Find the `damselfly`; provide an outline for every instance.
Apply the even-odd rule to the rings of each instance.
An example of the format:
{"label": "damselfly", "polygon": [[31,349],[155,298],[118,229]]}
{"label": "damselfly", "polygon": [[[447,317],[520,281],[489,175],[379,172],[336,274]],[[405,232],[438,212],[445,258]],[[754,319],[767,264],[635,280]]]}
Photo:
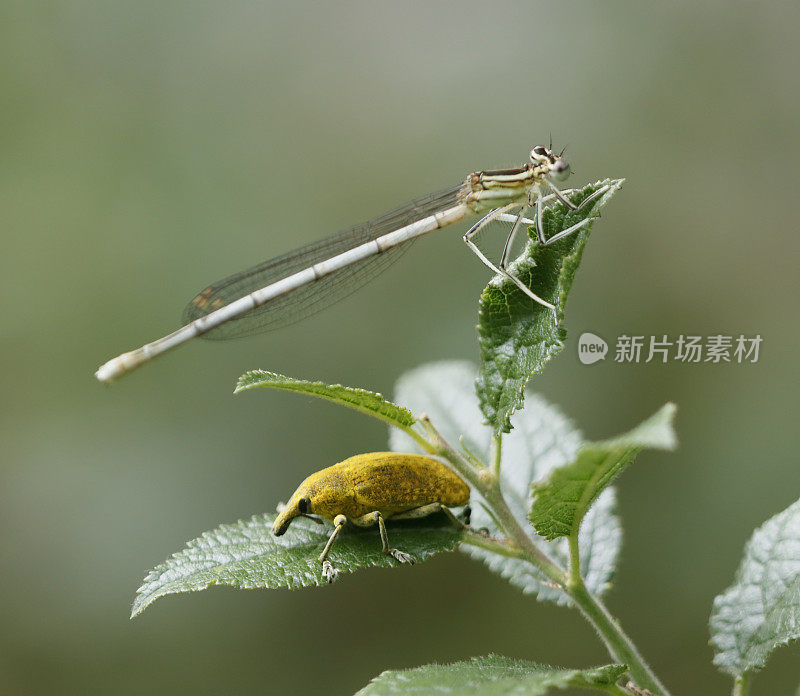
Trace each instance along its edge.
{"label": "damselfly", "polygon": [[[561,153],[555,155],[549,147],[537,146],[531,150],[529,163],[517,168],[472,173],[458,186],[418,199],[377,218],[253,267],[207,287],[190,302],[184,313],[185,326],[133,351],[117,356],[100,367],[94,375],[101,381],[108,382],[130,372],[143,363],[195,337],[230,338],[251,334],[285,325],[314,313],[347,295],[380,273],[392,259],[394,253],[422,235],[470,218],[481,217],[463,236],[464,241],[487,267],[513,282],[534,301],[552,310],[553,306],[535,294],[507,270],[512,244],[521,224],[534,225],[541,245],[550,244],[590,224],[594,218],[587,218],[549,238],[545,238],[542,221],[543,206],[556,199],[573,210],[578,209],[555,184],[567,178],[571,169]],[[495,266],[473,240],[480,230],[495,221],[511,223],[500,261]],[[580,203],[582,207],[605,192],[604,186]],[[534,212],[533,219],[525,217],[532,208]]]}

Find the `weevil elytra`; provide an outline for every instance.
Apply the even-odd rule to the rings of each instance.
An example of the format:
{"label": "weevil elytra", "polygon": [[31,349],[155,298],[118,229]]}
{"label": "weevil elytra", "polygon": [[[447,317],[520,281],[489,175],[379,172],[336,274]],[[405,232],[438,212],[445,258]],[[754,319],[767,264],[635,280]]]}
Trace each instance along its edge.
{"label": "weevil elytra", "polygon": [[442,510],[457,527],[465,527],[467,523],[460,521],[449,508],[464,506],[469,502],[470,489],[464,481],[438,460],[423,455],[377,452],[357,455],[310,475],[300,485],[274,521],[272,533],[278,536],[284,534],[294,517],[316,515],[333,522],[334,528],[320,557],[323,577],[331,583],[338,573],[328,559],[332,544],[347,521],[363,527],[378,524],[383,552],[404,563],[414,563],[414,559],[407,553],[390,547],[384,520],[410,519],[423,517]]}

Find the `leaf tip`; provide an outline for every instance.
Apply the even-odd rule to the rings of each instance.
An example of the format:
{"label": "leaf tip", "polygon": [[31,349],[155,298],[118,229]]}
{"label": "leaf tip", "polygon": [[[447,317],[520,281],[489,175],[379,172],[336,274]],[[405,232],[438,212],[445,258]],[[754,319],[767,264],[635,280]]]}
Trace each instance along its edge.
{"label": "leaf tip", "polygon": [[271,374],[264,370],[256,369],[254,370],[249,370],[238,377],[233,393],[233,394],[237,394],[252,388],[258,380],[262,379]]}
{"label": "leaf tip", "polygon": [[654,425],[656,424],[660,426],[657,431],[652,446],[669,451],[674,451],[678,445],[678,438],[674,426],[674,422],[678,409],[677,405],[673,402],[667,402],[650,420]]}
{"label": "leaf tip", "polygon": [[139,595],[137,590],[137,595],[134,600],[131,610],[130,614],[129,619],[132,620],[138,616],[146,609],[150,602],[143,601],[141,595]]}

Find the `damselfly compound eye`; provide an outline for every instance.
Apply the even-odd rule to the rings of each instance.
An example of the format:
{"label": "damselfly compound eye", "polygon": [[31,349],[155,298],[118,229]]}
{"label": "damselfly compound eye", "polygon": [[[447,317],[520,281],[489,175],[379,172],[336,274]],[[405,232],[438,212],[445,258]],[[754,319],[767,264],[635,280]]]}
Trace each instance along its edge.
{"label": "damselfly compound eye", "polygon": [[552,166],[551,171],[553,178],[562,181],[569,176],[570,166],[567,161],[559,157],[556,160]]}
{"label": "damselfly compound eye", "polygon": [[531,161],[535,163],[543,158],[547,158],[548,151],[546,147],[540,145],[533,148],[530,155]]}

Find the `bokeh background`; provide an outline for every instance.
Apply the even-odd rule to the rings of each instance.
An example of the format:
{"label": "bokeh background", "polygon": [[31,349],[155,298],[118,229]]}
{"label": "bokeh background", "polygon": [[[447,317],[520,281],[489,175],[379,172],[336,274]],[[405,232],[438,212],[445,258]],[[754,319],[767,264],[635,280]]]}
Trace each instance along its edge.
{"label": "bokeh background", "polygon": [[[679,403],[679,452],[646,454],[618,481],[626,544],[609,605],[674,693],[727,694],[730,682],[712,667],[706,622],[714,595],[730,584],[750,530],[800,497],[797,414],[798,181],[800,92],[797,3],[695,2],[646,3],[214,2],[0,3],[0,316],[0,559],[0,692],[12,694],[353,693],[379,671],[494,652],[572,667],[604,663],[608,655],[576,613],[538,604],[464,556],[455,553],[412,568],[364,571],[321,591],[213,591],[164,599],[131,623],[127,617],[134,592],[145,572],[205,529],[274,508],[310,472],[358,452],[386,448],[386,431],[372,420],[321,402],[276,392],[232,396],[235,378],[250,367],[390,392],[399,374],[426,361],[476,358],[476,298],[488,275],[459,239],[461,230],[439,233],[419,243],[370,288],[310,320],[262,337],[223,343],[194,342],[107,389],[90,376],[98,363],[175,328],[185,301],[210,281],[459,180],[472,170],[518,165],[537,142],[568,144],[577,184],[609,176],[629,179],[597,225],[568,305],[568,348],[533,384],[595,439],[624,431],[669,399]],[[762,335],[758,364],[579,364],[575,339],[590,330],[612,342],[621,334]],[[758,693],[791,693],[800,681],[797,647],[780,650],[754,685]]]}

